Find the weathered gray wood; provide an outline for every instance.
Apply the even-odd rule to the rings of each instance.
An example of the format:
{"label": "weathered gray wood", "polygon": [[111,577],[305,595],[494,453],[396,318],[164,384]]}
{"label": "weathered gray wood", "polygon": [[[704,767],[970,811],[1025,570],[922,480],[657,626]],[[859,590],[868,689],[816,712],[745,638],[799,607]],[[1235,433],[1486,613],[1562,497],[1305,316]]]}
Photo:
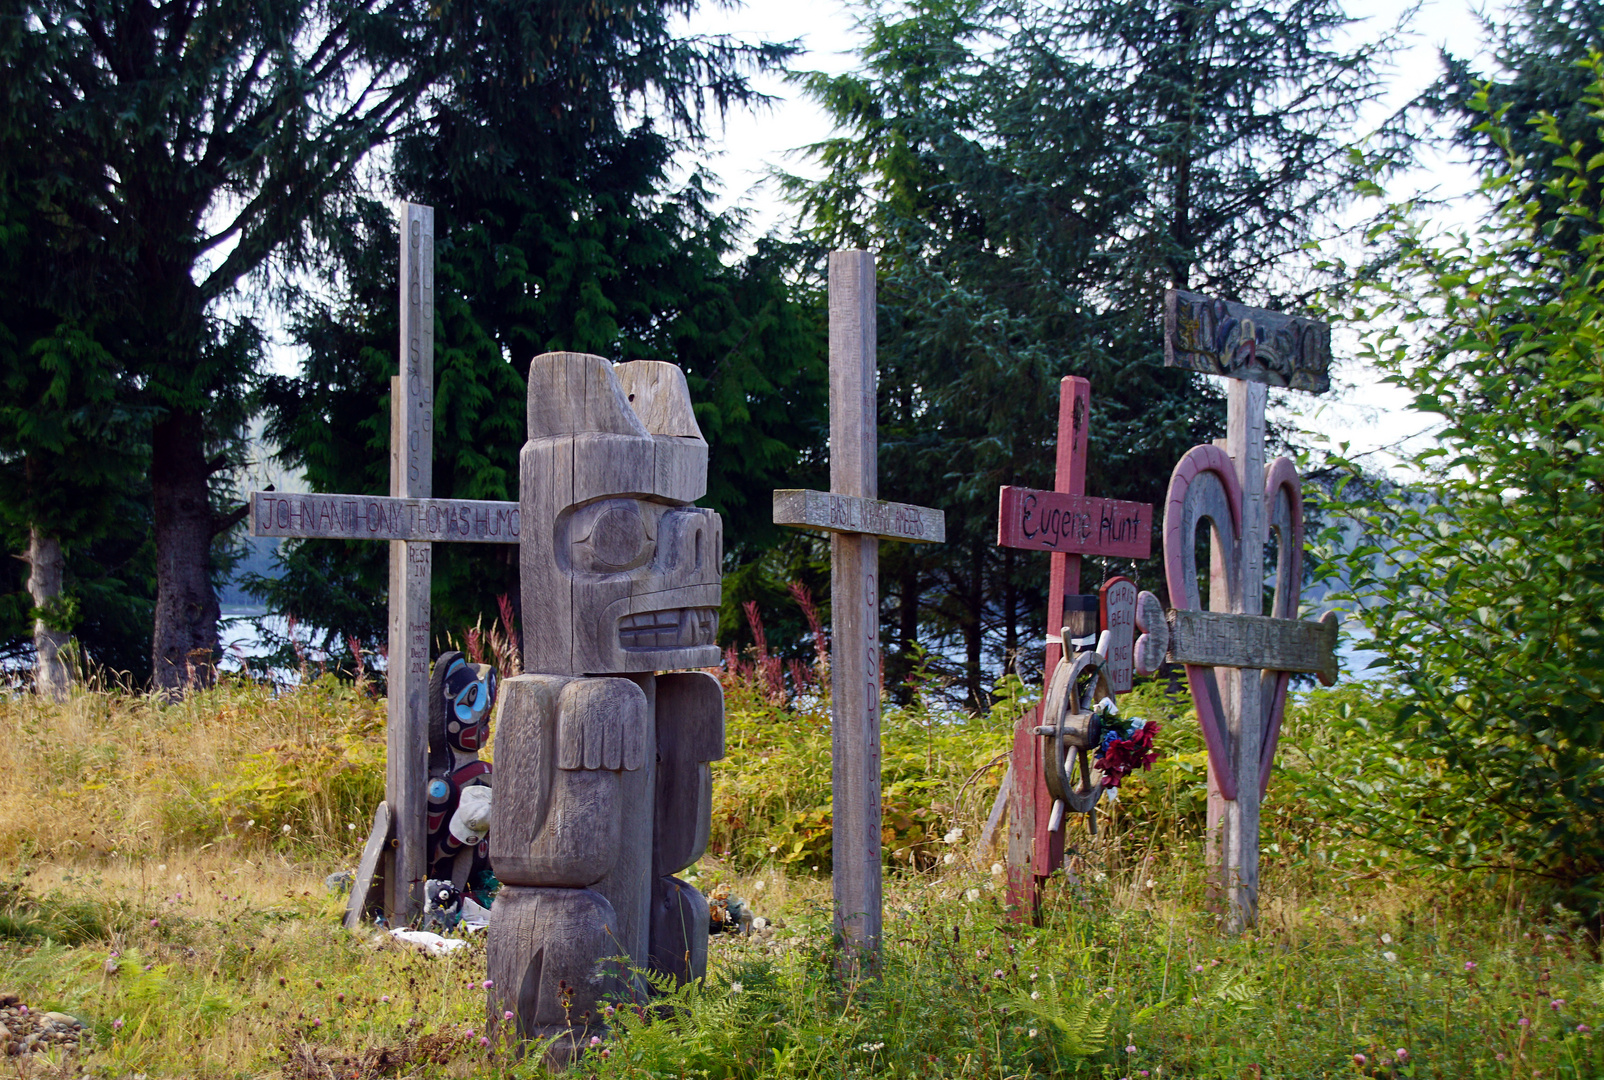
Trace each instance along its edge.
{"label": "weathered gray wood", "polygon": [[[878,537],[836,533],[832,535],[832,703],[833,887],[836,926],[851,953],[847,962],[877,967],[882,938],[882,874]],[[874,258],[866,251],[832,252],[829,262],[830,423],[831,491],[860,499],[877,500],[876,283]]]}
{"label": "weathered gray wood", "polygon": [[944,515],[942,511],[905,504],[802,489],[783,489],[774,491],[773,519],[775,523],[821,531],[871,535],[906,542],[945,542]]}
{"label": "weathered gray wood", "polygon": [[[1262,687],[1261,671],[1239,667],[1228,674],[1236,689],[1228,720],[1232,737],[1232,766],[1236,780],[1235,804],[1227,812],[1223,837],[1229,902],[1227,927],[1236,933],[1255,924],[1257,916],[1259,873],[1260,785],[1262,722],[1260,699]],[[1266,535],[1264,468],[1266,389],[1265,383],[1234,381],[1228,385],[1227,441],[1242,493],[1238,588],[1232,595],[1232,614],[1258,617],[1262,610],[1263,578],[1263,542]]]}
{"label": "weathered gray wood", "polygon": [[1170,637],[1167,658],[1170,662],[1230,668],[1310,673],[1334,680],[1336,672],[1337,618],[1332,612],[1319,621],[1240,615],[1182,609],[1168,612]]}
{"label": "weathered gray wood", "polygon": [[982,829],[977,847],[978,851],[983,855],[991,851],[997,832],[1006,812],[1010,793],[1013,787],[1013,764],[1010,760],[991,809]]}
{"label": "weathered gray wood", "polygon": [[520,516],[518,502],[430,499],[406,499],[372,496],[252,492],[249,520],[251,536],[437,542],[517,543],[519,539]]}
{"label": "weathered gray wood", "polygon": [[1155,675],[1166,659],[1169,647],[1169,629],[1164,606],[1156,595],[1143,590],[1137,596],[1136,623],[1140,635],[1136,641],[1134,651],[1134,665],[1136,673],[1145,676]]}
{"label": "weathered gray wood", "polygon": [[[394,816],[396,845],[386,882],[387,910],[393,920],[406,921],[422,909],[422,885],[426,875],[426,801],[430,601],[432,549],[428,543],[391,542],[389,632],[387,679],[388,702],[386,799]],[[392,380],[391,496],[400,500],[427,499],[432,493],[432,445],[434,301],[434,215],[431,207],[408,203],[404,205],[401,226],[400,319],[401,354],[399,375]]]}
{"label": "weathered gray wood", "polygon": [[[620,953],[630,956],[634,968],[647,968],[650,958],[651,897],[656,877],[652,872],[655,817],[655,790],[658,771],[655,753],[645,753],[641,768],[618,774],[618,789],[614,806],[619,815],[620,825],[615,857],[609,871],[593,886],[613,907],[616,918],[614,930]],[[656,746],[656,675],[637,674],[626,677],[643,691],[646,701],[645,747]],[[637,987],[642,994],[647,990],[642,980]]]}
{"label": "weathered gray wood", "polygon": [[368,910],[383,903],[382,891],[381,862],[393,835],[393,823],[387,801],[381,801],[375,811],[372,826],[353,880],[344,923],[346,930],[356,930],[363,924]]}
{"label": "weathered gray wood", "polygon": [[653,873],[661,879],[677,873],[697,862],[706,851],[710,829],[712,784],[710,762],[724,757],[724,716],[723,689],[717,679],[705,671],[668,673],[657,676],[657,775]]}
{"label": "weathered gray wood", "polygon": [[521,589],[524,602],[524,660],[526,670],[562,674],[646,672],[711,666],[720,660],[716,642],[723,527],[716,512],[689,505],[705,493],[707,447],[696,431],[684,380],[648,363],[613,366],[601,356],[553,352],[533,359],[529,379],[530,438],[520,456]]}
{"label": "weathered gray wood", "polygon": [[705,977],[707,963],[710,914],[708,902],[698,890],[675,877],[658,877],[654,884],[651,917],[651,945],[650,970],[670,976],[680,983]]}
{"label": "weathered gray wood", "polygon": [[1171,289],[1165,295],[1165,363],[1206,373],[1318,393],[1329,390],[1330,326],[1322,322],[1217,299],[1188,291]]}
{"label": "weathered gray wood", "polygon": [[[616,935],[618,920],[608,901],[597,890],[504,885],[496,898],[487,934],[487,976],[490,981],[485,1025],[492,1040],[505,1033],[510,1040],[560,1037],[550,1052],[547,1061],[561,1068],[582,1052],[591,1036],[607,1034],[601,1011],[604,997],[628,1000],[629,988],[616,973],[630,960],[609,961],[622,953]],[[503,1017],[510,1011],[515,1019],[509,1024]]]}
{"label": "weathered gray wood", "polygon": [[[638,811],[624,802],[622,780],[625,770],[643,772],[649,715],[646,698],[638,684],[623,678],[576,678],[524,674],[502,682],[496,728],[496,785],[489,842],[492,871],[505,883],[545,887],[581,887],[595,885],[613,870],[625,831],[623,818]],[[597,748],[591,764],[585,762],[587,746]]]}

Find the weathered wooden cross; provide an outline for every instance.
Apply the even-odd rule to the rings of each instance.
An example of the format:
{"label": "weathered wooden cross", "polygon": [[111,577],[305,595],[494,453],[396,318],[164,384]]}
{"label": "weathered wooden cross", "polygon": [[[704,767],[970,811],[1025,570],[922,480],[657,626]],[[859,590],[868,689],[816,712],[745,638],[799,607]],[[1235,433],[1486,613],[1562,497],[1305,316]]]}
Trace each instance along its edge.
{"label": "weathered wooden cross", "polygon": [[831,252],[829,263],[830,432],[831,493],[784,489],[774,492],[774,522],[832,533],[831,642],[833,841],[833,885],[836,927],[852,952],[852,964],[877,968],[882,938],[882,887],[879,604],[878,539],[914,542],[945,542],[944,514],[937,510],[877,500],[876,323],[876,281],[874,257],[866,251]]}
{"label": "weathered wooden cross", "polygon": [[[1303,539],[1301,480],[1289,458],[1264,465],[1266,395],[1269,384],[1320,393],[1329,388],[1329,326],[1313,321],[1172,289],[1165,297],[1165,363],[1228,377],[1228,434],[1223,445],[1194,446],[1176,465],[1168,492],[1164,527],[1165,573],[1173,609],[1166,614],[1152,593],[1138,597],[1137,670],[1151,674],[1164,659],[1184,664],[1209,754],[1208,832],[1205,847],[1214,891],[1226,899],[1227,927],[1235,932],[1253,924],[1257,911],[1260,800],[1268,782],[1291,672],[1315,673],[1327,686],[1336,680],[1336,617],[1329,613],[1318,623],[1297,620]],[[1197,528],[1206,520],[1212,531],[1208,610],[1203,612],[1196,561]],[[1277,533],[1276,587],[1271,617],[1263,615],[1263,554],[1271,528]]]}
{"label": "weathered wooden cross", "polygon": [[431,499],[434,390],[434,208],[408,203],[402,213],[400,291],[401,374],[391,379],[390,498],[366,495],[251,493],[250,530],[256,536],[390,541],[387,695],[388,699],[386,798],[378,809],[353,889],[345,923],[353,928],[360,919],[382,857],[385,888],[384,907],[390,922],[406,921],[421,910],[426,861],[426,781],[427,777],[430,597],[433,542],[518,543],[520,503]]}
{"label": "weathered wooden cross", "polygon": [[[1098,598],[1080,596],[1081,559],[1086,555],[1138,559],[1150,556],[1153,517],[1151,505],[1084,496],[1089,426],[1090,383],[1082,377],[1065,377],[1060,383],[1055,489],[1051,492],[1005,485],[999,492],[998,545],[1051,553],[1044,687],[1051,685],[1053,673],[1076,638],[1096,637]],[[1062,864],[1064,846],[1063,809],[1055,813],[1042,758],[1043,744],[1035,729],[1044,722],[1039,708],[1016,721],[1010,770],[1004,784],[1009,818],[1008,855],[1008,902],[1013,919],[1035,921],[1042,881]],[[1131,688],[1126,654],[1113,688],[1117,693]]]}

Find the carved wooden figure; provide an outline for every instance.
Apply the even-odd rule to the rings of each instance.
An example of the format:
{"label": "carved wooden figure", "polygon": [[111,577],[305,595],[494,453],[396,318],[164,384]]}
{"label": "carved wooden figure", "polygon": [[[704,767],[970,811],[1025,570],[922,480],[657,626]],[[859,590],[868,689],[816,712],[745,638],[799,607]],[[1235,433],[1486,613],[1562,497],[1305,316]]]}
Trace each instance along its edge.
{"label": "carved wooden figure", "polygon": [[430,684],[429,781],[426,787],[429,879],[449,880],[459,889],[478,886],[488,866],[488,833],[491,815],[491,763],[479,759],[479,753],[488,743],[490,718],[498,692],[496,671],[487,664],[472,664],[458,652],[450,651],[436,659]]}
{"label": "carved wooden figure", "polygon": [[699,860],[707,845],[711,795],[709,762],[723,756],[723,689],[706,671],[657,672],[715,665],[722,545],[719,515],[691,504],[705,493],[707,450],[680,369],[658,361],[619,364],[586,354],[552,353],[534,358],[528,382],[528,440],[521,455],[520,528],[525,673],[504,682],[497,727],[497,791],[490,834],[491,869],[504,884],[493,908],[488,936],[489,1026],[496,1031],[509,1011],[518,1037],[557,1038],[552,1057],[565,1061],[594,1034],[604,1033],[601,998],[638,999],[647,989],[630,968],[660,971],[684,982],[706,972],[708,902],[676,874]]}

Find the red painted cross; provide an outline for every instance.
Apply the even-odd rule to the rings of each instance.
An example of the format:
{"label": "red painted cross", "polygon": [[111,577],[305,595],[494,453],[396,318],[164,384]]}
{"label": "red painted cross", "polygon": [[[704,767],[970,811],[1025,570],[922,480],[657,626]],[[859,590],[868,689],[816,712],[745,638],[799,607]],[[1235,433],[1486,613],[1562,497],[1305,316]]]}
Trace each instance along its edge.
{"label": "red painted cross", "polygon": [[[1054,492],[1003,486],[999,498],[999,546],[1051,552],[1044,685],[1050,685],[1055,669],[1064,656],[1064,599],[1079,594],[1082,555],[1097,555],[1144,559],[1151,553],[1152,506],[1145,504],[1086,497],[1084,493],[1089,424],[1090,383],[1083,377],[1061,379]],[[1054,800],[1047,787],[1042,757],[1042,742],[1034,730],[1043,722],[1039,708],[1015,722],[1009,799],[1008,902],[1016,921],[1037,918],[1041,880],[1063,864],[1063,830],[1049,828]]]}

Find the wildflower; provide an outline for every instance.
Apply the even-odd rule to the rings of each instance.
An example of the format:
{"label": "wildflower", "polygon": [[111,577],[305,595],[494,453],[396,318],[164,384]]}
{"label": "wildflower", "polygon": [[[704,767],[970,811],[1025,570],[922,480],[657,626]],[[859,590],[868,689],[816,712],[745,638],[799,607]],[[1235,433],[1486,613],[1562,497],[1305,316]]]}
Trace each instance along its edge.
{"label": "wildflower", "polygon": [[347,823],[347,827],[348,831],[354,831],[355,827],[354,823]]}
{"label": "wildflower", "polygon": [[1039,991],[1035,991],[1033,990],[1030,995],[1031,1000],[1037,1000],[1041,997]]}
{"label": "wildflower", "polygon": [[603,1047],[600,1052],[600,1056],[604,1059],[608,1058],[610,1055],[610,1049]]}
{"label": "wildflower", "polygon": [[730,994],[736,994],[740,993],[745,989],[742,983],[738,981],[733,981],[730,986]]}
{"label": "wildflower", "polygon": [[1194,971],[1200,973],[1204,971],[1204,967],[1201,963],[1195,966]]}
{"label": "wildflower", "polygon": [[1391,951],[1387,951],[1382,954],[1384,958],[1389,962],[1395,963],[1398,958],[1396,953]]}
{"label": "wildflower", "polygon": [[597,1036],[592,1036],[588,1044],[592,1047],[598,1047],[602,1044],[602,1040]]}
{"label": "wildflower", "polygon": [[1028,1037],[1035,1038],[1038,1034],[1038,1029],[1032,1028],[1028,1032]]}
{"label": "wildflower", "polygon": [[1032,982],[1036,981],[1039,977],[1037,972],[1033,971],[1028,975],[1028,980]]}
{"label": "wildflower", "polygon": [[1464,968],[1466,972],[1474,972],[1479,966],[1477,962],[1472,960],[1467,960],[1465,963]]}
{"label": "wildflower", "polygon": [[489,979],[484,979],[480,987],[485,990],[491,990],[494,986],[494,981]]}
{"label": "wildflower", "polygon": [[159,872],[164,872],[168,869],[166,864],[159,864],[158,869]]}
{"label": "wildflower", "polygon": [[383,995],[380,999],[381,1003],[389,1003],[390,999],[388,995]]}
{"label": "wildflower", "polygon": [[508,1010],[503,1012],[503,1021],[513,1021],[515,1014],[510,1010]]}
{"label": "wildflower", "polygon": [[1146,882],[1146,888],[1150,889],[1154,889],[1156,885],[1156,881],[1153,879],[1148,879]]}
{"label": "wildflower", "polygon": [[1529,1026],[1530,1022],[1529,1018],[1521,1017],[1518,1021],[1519,1026],[1525,1027]]}
{"label": "wildflower", "polygon": [[1367,1063],[1367,1059],[1365,1055],[1361,1053],[1355,1053],[1353,1056],[1353,1061],[1357,1066],[1362,1067]]}
{"label": "wildflower", "polygon": [[981,894],[980,890],[976,888],[970,888],[965,893],[965,899],[969,902],[974,902],[978,900]]}
{"label": "wildflower", "polygon": [[488,1047],[490,1044],[490,1039],[486,1036],[480,1036],[479,1042],[482,1047]]}
{"label": "wildflower", "polygon": [[1395,1051],[1395,1055],[1399,1062],[1402,1062],[1409,1057],[1409,1053],[1407,1049],[1399,1047]]}
{"label": "wildflower", "polygon": [[1388,933],[1383,933],[1381,936],[1382,943],[1390,945],[1392,942],[1392,936]]}
{"label": "wildflower", "polygon": [[464,1033],[466,1038],[471,1038],[476,1034],[473,1028],[467,1028]]}
{"label": "wildflower", "polygon": [[1592,1029],[1584,1023],[1579,1023],[1576,1027],[1576,1031],[1581,1034],[1588,1034]]}
{"label": "wildflower", "polygon": [[1130,1044],[1125,1048],[1126,1054],[1133,1054],[1137,1052],[1137,1048],[1134,1044]]}
{"label": "wildflower", "polygon": [[150,919],[150,925],[153,929],[159,927],[160,923],[158,918],[154,917]]}
{"label": "wildflower", "polygon": [[1553,1010],[1557,1011],[1565,1005],[1564,999],[1556,999],[1551,1000],[1550,1005]]}
{"label": "wildflower", "polygon": [[994,862],[990,869],[990,873],[994,876],[1000,876],[1004,874],[1005,868],[1001,862]]}
{"label": "wildflower", "polygon": [[765,888],[766,882],[762,879],[758,879],[754,884],[753,889],[759,891]]}
{"label": "wildflower", "polygon": [[124,1025],[124,1019],[118,1018],[114,1020],[112,1025],[115,1030],[120,1030]]}
{"label": "wildflower", "polygon": [[962,838],[963,832],[962,827],[954,827],[945,834],[943,838],[943,842],[950,845],[955,844]]}
{"label": "wildflower", "polygon": [[250,819],[247,823],[247,828],[254,827],[256,823],[254,819]]}
{"label": "wildflower", "polygon": [[287,823],[281,827],[281,833],[284,835],[289,835],[291,832],[291,826]]}
{"label": "wildflower", "polygon": [[1499,1053],[1495,1054],[1495,1059],[1501,1062],[1506,1060],[1506,1055],[1500,1051]]}
{"label": "wildflower", "polygon": [[945,864],[950,865],[954,864],[957,858],[955,853],[949,852],[944,856],[943,860]]}
{"label": "wildflower", "polygon": [[777,853],[778,849],[778,845],[771,845],[769,848],[769,853],[773,854]]}
{"label": "wildflower", "polygon": [[314,1018],[312,1021],[312,1025],[314,1028],[319,1027],[323,1024],[321,1018]]}
{"label": "wildflower", "polygon": [[997,969],[993,971],[992,976],[995,979],[1001,979],[1004,977],[1004,973],[1002,969]]}

